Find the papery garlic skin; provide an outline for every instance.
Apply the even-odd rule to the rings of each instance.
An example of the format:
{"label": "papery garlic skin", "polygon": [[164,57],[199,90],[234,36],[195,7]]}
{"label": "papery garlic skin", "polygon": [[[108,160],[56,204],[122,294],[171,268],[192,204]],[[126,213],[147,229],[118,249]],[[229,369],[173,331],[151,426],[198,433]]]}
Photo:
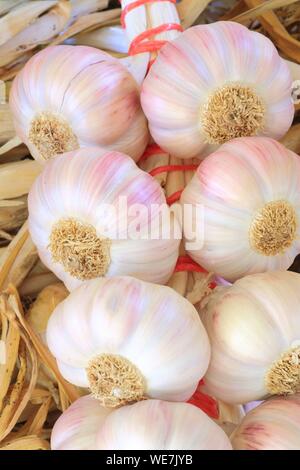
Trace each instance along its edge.
{"label": "papery garlic skin", "polygon": [[277,271],[265,273],[249,275],[237,281],[230,287],[217,287],[210,296],[206,305],[202,307],[201,318],[208,334],[210,340],[212,352],[210,364],[204,379],[207,392],[214,396],[228,403],[244,403],[262,399],[270,394],[294,394],[300,386],[300,317],[299,313],[300,291],[300,277],[298,273]]}
{"label": "papery garlic skin", "polygon": [[16,133],[28,147],[33,157],[43,163],[57,154],[75,150],[80,147],[97,146],[105,150],[116,150],[126,153],[136,160],[141,156],[148,142],[147,123],[140,106],[138,85],[128,71],[117,60],[100,50],[85,46],[64,46],[49,47],[33,56],[14,80],[10,96],[10,105],[13,115]]}
{"label": "papery garlic skin", "polygon": [[97,449],[96,442],[96,436],[99,428],[111,411],[111,410],[100,405],[92,396],[88,395],[78,399],[65,411],[63,413],[56,422],[52,430],[51,437],[51,450],[93,450]]}
{"label": "papery garlic skin", "polygon": [[107,450],[221,450],[231,450],[232,446],[224,431],[200,409],[192,405],[184,403],[174,403],[157,400],[148,400],[129,406],[123,407],[110,414],[99,429],[96,440],[98,449]]}
{"label": "papery garlic skin", "polygon": [[[154,283],[166,283],[172,273],[177,259],[181,233],[177,220],[172,215],[167,207],[164,194],[159,184],[149,175],[138,168],[130,157],[117,152],[104,153],[99,148],[85,148],[56,157],[49,162],[30,190],[28,201],[30,234],[44,264],[56,274],[65,284],[70,291],[88,279],[102,276],[131,275]],[[92,244],[82,242],[82,254],[74,252],[64,256],[65,245],[75,242],[77,234],[74,241],[71,223],[78,223],[78,228],[83,227],[93,240]],[[141,236],[136,239],[130,238],[125,222],[130,223],[135,216],[130,216],[130,208],[134,208],[137,203],[147,209],[147,216],[141,223]],[[163,230],[171,227],[170,238],[162,236],[152,239],[150,231],[156,225]],[[163,205],[170,217],[162,218],[157,208]],[[66,231],[63,240],[57,230],[59,226]],[[95,249],[96,243],[100,244],[98,254]],[[109,205],[109,211],[102,210],[105,205]],[[86,259],[90,260],[90,267],[85,265]],[[113,208],[115,213],[110,214]]]}
{"label": "papery garlic skin", "polygon": [[286,397],[275,397],[266,401],[248,413],[232,435],[231,440],[234,449],[239,450],[300,450],[300,394]]}
{"label": "papery garlic skin", "polygon": [[196,222],[196,211],[193,212],[192,220],[186,220],[184,226],[185,246],[191,257],[204,268],[217,274],[229,281],[233,281],[247,274],[275,270],[286,270],[300,251],[300,160],[298,156],[274,140],[264,137],[249,137],[236,139],[225,144],[201,163],[193,178],[183,192],[181,199],[182,205],[187,204],[202,208],[202,215],[196,229],[196,244],[190,242],[190,229]]}
{"label": "papery garlic skin", "polygon": [[148,397],[174,401],[184,401],[190,398],[196,389],[199,381],[207,369],[210,355],[210,347],[206,332],[194,307],[171,288],[152,284],[128,277],[115,277],[108,279],[98,279],[87,282],[70,294],[68,298],[57,307],[49,320],[47,330],[47,345],[56,359],[61,373],[69,382],[82,387],[89,387],[95,397],[106,406],[116,406]]}
{"label": "papery garlic skin", "polygon": [[245,27],[236,23],[220,21],[209,25],[201,25],[190,28],[173,41],[164,46],[143,84],[141,98],[143,109],[149,121],[149,128],[153,138],[164,150],[179,158],[203,157],[215,150],[219,145],[236,137],[259,135],[265,135],[278,139],[284,135],[292,124],[294,109],[291,97],[292,79],[287,65],[280,57],[273,43],[263,35],[249,30]]}

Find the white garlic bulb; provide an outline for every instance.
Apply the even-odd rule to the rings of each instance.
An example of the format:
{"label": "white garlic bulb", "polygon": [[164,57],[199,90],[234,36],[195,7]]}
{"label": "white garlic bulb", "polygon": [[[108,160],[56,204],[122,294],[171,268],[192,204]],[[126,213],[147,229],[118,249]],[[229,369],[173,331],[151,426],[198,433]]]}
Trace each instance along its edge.
{"label": "white garlic bulb", "polygon": [[[181,204],[190,204],[193,208],[200,207],[202,210],[198,222],[196,218],[197,211],[193,211],[191,220],[186,220],[184,224],[184,234],[186,241],[186,248],[192,258],[207,270],[215,272],[227,280],[233,281],[247,274],[275,270],[285,270],[291,265],[295,257],[300,251],[300,158],[275,140],[263,137],[238,138],[225,144],[201,163],[193,178],[182,193]],[[196,227],[194,240],[190,227]]]}
{"label": "white garlic bulb", "polygon": [[292,123],[294,111],[291,95],[292,81],[288,66],[280,56],[271,41],[263,35],[236,23],[227,21],[220,21],[212,24],[195,26],[183,32],[180,36],[163,47],[143,84],[141,98],[142,106],[149,122],[149,128],[153,138],[162,148],[176,157],[182,158],[203,157],[225,142],[237,137],[260,135],[265,135],[278,139],[286,133]]}
{"label": "white garlic bulb", "polygon": [[300,450],[300,394],[286,397],[275,397],[266,401],[254,409],[246,415],[241,423],[232,434],[231,439],[234,449],[239,450]]}
{"label": "white garlic bulb", "polygon": [[98,401],[89,395],[78,399],[65,411],[55,423],[51,436],[51,450],[129,450],[133,449],[160,450],[164,449],[175,450],[191,450],[195,449],[204,450],[231,450],[232,447],[228,438],[221,428],[204,413],[195,406],[184,403],[175,403],[156,400],[147,400],[115,410],[101,406]]}
{"label": "white garlic bulb", "polygon": [[186,403],[174,403],[157,400],[146,400],[130,406],[126,406],[113,411],[105,420],[102,426],[100,425],[96,440],[98,449],[109,450],[231,450],[232,446],[224,431],[197,407]]}
{"label": "white garlic bulb", "polygon": [[[31,188],[28,200],[30,233],[44,264],[56,274],[65,284],[70,291],[88,279],[104,276],[131,275],[152,282],[165,283],[171,275],[176,263],[181,235],[181,230],[177,221],[167,206],[164,194],[158,183],[149,175],[138,168],[129,156],[114,152],[104,154],[99,148],[82,148],[77,151],[67,153],[49,161]],[[137,223],[135,210],[142,208],[141,217]],[[152,228],[158,229],[157,237],[152,237]],[[161,216],[160,207],[163,207],[165,216]],[[135,229],[137,224],[138,230],[131,233],[130,228]]]}
{"label": "white garlic bulb", "polygon": [[204,380],[209,393],[229,403],[245,403],[263,398],[271,394],[282,395],[296,393],[300,386],[300,317],[299,313],[300,293],[300,274],[291,272],[282,272],[278,271],[250,275],[238,280],[230,287],[217,287],[210,296],[207,303],[202,309],[201,317],[210,339],[212,351],[211,361]]}
{"label": "white garlic bulb", "polygon": [[147,144],[148,138],[147,123],[140,106],[139,89],[133,77],[119,61],[98,49],[84,46],[63,46],[48,47],[31,58],[14,80],[10,96],[10,105],[13,115],[16,133],[27,146],[35,159],[44,162],[56,155],[83,147],[95,145],[105,150],[116,150],[126,153],[136,160],[141,156]]}
{"label": "white garlic bulb", "polygon": [[49,321],[47,328],[47,345],[57,361],[58,366],[65,379],[76,385],[89,388],[94,396],[104,405],[112,407],[149,397],[175,401],[185,401],[191,397],[208,366],[210,354],[210,347],[206,332],[194,307],[184,298],[168,287],[148,283],[129,277],[113,277],[93,280],[85,283],[70,294],[68,298],[57,306]]}
{"label": "white garlic bulb", "polygon": [[89,395],[85,395],[77,400],[65,411],[63,413],[56,422],[52,430],[51,437],[51,450],[96,450],[96,436],[99,428],[111,411],[111,409],[101,406],[98,401]]}

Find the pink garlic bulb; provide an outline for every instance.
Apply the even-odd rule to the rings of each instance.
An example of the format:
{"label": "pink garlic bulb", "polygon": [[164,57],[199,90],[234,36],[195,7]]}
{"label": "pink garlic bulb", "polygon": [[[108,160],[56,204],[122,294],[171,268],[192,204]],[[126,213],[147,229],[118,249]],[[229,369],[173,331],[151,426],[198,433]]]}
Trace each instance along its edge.
{"label": "pink garlic bulb", "polygon": [[242,404],[253,401],[262,400],[271,395],[294,395],[300,388],[300,317],[299,313],[300,293],[300,273],[276,271],[250,275],[242,278],[229,287],[217,287],[201,305],[201,318],[208,334],[211,346],[211,358],[208,369],[204,378],[205,384],[205,392],[227,403]]}
{"label": "pink garlic bulb", "polygon": [[212,271],[229,281],[234,281],[248,274],[267,271],[288,269],[295,257],[300,251],[300,157],[275,141],[265,137],[249,137],[236,139],[223,145],[200,164],[193,178],[184,190],[181,199],[182,204],[201,209],[192,211],[192,218],[184,222],[185,247],[191,257],[208,271]]}
{"label": "pink garlic bulb", "polygon": [[200,409],[190,404],[184,403],[175,403],[156,400],[146,400],[133,405],[120,408],[111,413],[100,427],[96,438],[97,448],[104,450],[216,450],[231,450],[232,447],[228,438],[224,431]]}
{"label": "pink garlic bulb", "polygon": [[51,436],[51,450],[142,450],[197,450],[231,450],[232,447],[228,438],[222,429],[204,413],[198,408],[190,404],[166,402],[157,400],[147,400],[115,410],[108,409],[100,405],[98,401],[91,396],[85,396],[73,403],[60,417],[55,424]]}
{"label": "pink garlic bulb", "polygon": [[130,157],[117,152],[108,152],[104,154],[100,148],[83,148],[57,157],[48,162],[30,190],[28,201],[29,213],[29,228],[32,239],[44,264],[60,278],[70,291],[87,280],[103,276],[130,275],[155,283],[166,283],[172,274],[177,260],[181,231],[176,218],[167,205],[163,191],[158,183],[149,175],[138,168]]}
{"label": "pink garlic bulb", "polygon": [[113,407],[147,398],[154,398],[172,401],[186,401],[193,395],[208,366],[210,355],[210,347],[207,334],[193,305],[171,288],[145,282],[129,277],[115,277],[91,280],[73,291],[66,299],[57,306],[48,323],[46,336],[48,347],[56,359],[60,371],[66,380],[81,387],[89,388],[94,396],[105,406]]}
{"label": "pink garlic bulb", "polygon": [[65,411],[63,413],[56,422],[51,433],[51,450],[96,450],[96,436],[99,428],[111,411],[111,409],[101,406],[97,400],[90,395],[87,395],[77,400]]}
{"label": "pink garlic bulb", "polygon": [[264,135],[279,139],[287,132],[293,120],[294,108],[291,97],[292,87],[292,79],[287,64],[280,57],[273,43],[263,35],[236,23],[220,21],[212,24],[195,26],[182,33],[178,38],[164,46],[143,84],[141,98],[143,108],[149,122],[150,131],[154,139],[162,148],[176,157],[182,158],[203,157],[225,142],[237,137]]}
{"label": "pink garlic bulb", "polygon": [[115,150],[125,152],[137,161],[147,145],[148,137],[147,123],[140,106],[139,95],[139,88],[133,77],[118,60],[97,49],[84,46],[63,46],[48,47],[31,58],[14,80],[10,96],[10,105],[13,115],[16,132],[19,137],[28,147],[33,157],[42,163],[58,154],[89,146],[97,146],[105,150]]}
{"label": "pink garlic bulb", "polygon": [[231,436],[232,446],[237,450],[300,450],[300,395],[299,393],[292,396],[271,398],[260,405],[247,414]]}

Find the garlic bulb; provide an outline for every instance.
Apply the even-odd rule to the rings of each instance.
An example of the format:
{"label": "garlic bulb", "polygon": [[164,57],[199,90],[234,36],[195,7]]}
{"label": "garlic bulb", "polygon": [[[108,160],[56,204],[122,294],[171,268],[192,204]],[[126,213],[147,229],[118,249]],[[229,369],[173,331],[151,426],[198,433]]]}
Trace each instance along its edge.
{"label": "garlic bulb", "polygon": [[[195,209],[198,205],[202,210],[200,221],[196,222],[196,211],[193,211],[192,220],[184,223],[184,233],[186,240],[186,248],[192,258],[207,270],[215,272],[227,280],[233,281],[247,274],[272,270],[284,270],[289,267],[300,250],[300,158],[274,140],[264,137],[249,137],[236,139],[224,145],[217,151],[202,162],[193,178],[184,191],[181,198],[182,204],[191,204]],[[195,225],[195,243],[191,242],[190,228]]]}
{"label": "garlic bulb", "polygon": [[286,133],[293,121],[294,109],[291,97],[292,79],[287,65],[280,57],[273,43],[263,35],[249,30],[245,27],[236,23],[221,21],[213,24],[196,26],[187,30],[176,39],[163,47],[143,84],[141,99],[144,111],[149,121],[150,131],[155,141],[164,149],[176,157],[182,158],[203,157],[220,145],[236,137],[265,135],[278,139]]}
{"label": "garlic bulb", "polygon": [[[68,289],[72,290],[86,280],[103,276],[130,275],[152,282],[165,283],[172,274],[177,259],[181,233],[177,220],[166,205],[163,191],[159,185],[151,176],[139,169],[129,157],[117,152],[104,153],[99,148],[84,148],[60,156],[48,162],[30,190],[28,201],[29,211],[29,228],[32,239],[38,249],[39,255],[45,265],[55,273],[65,284]],[[160,229],[156,239],[151,237],[153,229]],[[160,208],[162,206],[165,217],[161,217]],[[138,231],[131,230],[139,225]],[[135,224],[136,216],[139,220]],[[139,217],[138,212],[142,209]]]}
{"label": "garlic bulb", "polygon": [[224,431],[197,407],[186,403],[174,403],[155,400],[147,400],[115,410],[108,416],[100,427],[96,438],[97,448],[104,450],[148,450],[231,450],[232,446]]}
{"label": "garlic bulb", "polygon": [[57,307],[49,320],[47,330],[47,345],[57,361],[58,366],[65,379],[76,385],[89,388],[94,397],[98,398],[103,405],[112,407],[149,397],[175,401],[185,401],[191,397],[207,368],[210,355],[210,348],[206,332],[194,307],[171,288],[148,283],[129,277],[116,277],[108,279],[98,279],[87,282],[71,293],[68,298]]}
{"label": "garlic bulb", "polygon": [[96,450],[96,436],[99,428],[111,411],[111,409],[102,406],[92,396],[88,395],[77,399],[59,418],[54,425],[51,436],[51,450]]}
{"label": "garlic bulb", "polygon": [[270,394],[283,395],[296,393],[300,386],[300,317],[299,313],[300,291],[300,277],[298,273],[277,271],[265,273],[249,275],[237,281],[230,287],[217,287],[210,296],[207,303],[203,308],[201,317],[210,339],[212,351],[211,361],[205,377],[205,382],[208,393],[229,403],[244,403],[262,399]]}
{"label": "garlic bulb", "polygon": [[300,394],[295,395],[286,397],[275,397],[266,401],[247,414],[239,426],[234,432],[231,439],[234,449],[239,450],[300,450]]}
{"label": "garlic bulb", "polygon": [[10,105],[13,115],[16,133],[27,146],[34,158],[43,162],[58,154],[91,145],[98,146],[105,150],[118,150],[126,153],[136,160],[140,157],[146,146],[148,139],[147,123],[140,107],[138,85],[128,71],[115,59],[100,50],[84,46],[53,46],[45,49],[32,57],[14,80],[10,96]]}

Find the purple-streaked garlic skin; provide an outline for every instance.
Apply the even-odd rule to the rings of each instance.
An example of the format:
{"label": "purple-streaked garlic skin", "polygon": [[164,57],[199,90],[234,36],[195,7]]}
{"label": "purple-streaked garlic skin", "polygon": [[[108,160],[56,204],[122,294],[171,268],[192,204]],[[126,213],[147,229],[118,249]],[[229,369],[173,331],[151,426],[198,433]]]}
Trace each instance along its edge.
{"label": "purple-streaked garlic skin", "polygon": [[93,450],[97,449],[96,442],[96,435],[99,428],[111,411],[111,410],[100,405],[99,402],[89,395],[87,395],[77,400],[59,417],[54,426],[51,435],[51,450]]}
{"label": "purple-streaked garlic skin", "polygon": [[174,403],[157,400],[148,400],[117,409],[110,414],[99,429],[96,439],[98,449],[106,450],[189,450],[233,450],[230,442],[224,431],[202,411],[195,406],[185,403]]}
{"label": "purple-streaked garlic skin", "polygon": [[238,280],[230,287],[217,287],[210,296],[206,305],[202,305],[201,318],[208,334],[211,345],[211,360],[204,379],[207,393],[228,403],[241,404],[263,399],[271,395],[277,395],[295,394],[299,387],[300,367],[300,318],[299,313],[300,291],[300,273],[277,271],[250,275]]}
{"label": "purple-streaked garlic skin", "polygon": [[238,427],[233,433],[231,437],[232,446],[236,450],[299,450],[300,446],[300,396],[299,393],[292,396],[284,397],[276,397],[269,399],[253,409],[246,415]]}
{"label": "purple-streaked garlic skin", "polygon": [[[67,153],[49,161],[31,188],[28,199],[29,213],[29,230],[43,263],[63,281],[70,291],[90,278],[104,276],[131,275],[150,282],[165,284],[172,274],[177,260],[181,233],[177,220],[171,216],[163,191],[158,183],[149,175],[138,168],[131,158],[118,152],[104,152],[98,148],[83,148],[76,151]],[[58,223],[72,221],[94,230],[94,239],[106,239],[106,263],[102,270],[81,273],[80,268],[73,270],[58,256],[54,256],[57,243],[52,236]],[[147,217],[142,220],[140,233],[135,240],[129,234],[130,222],[134,217],[129,213],[137,204],[147,211]],[[170,238],[160,235],[152,240],[150,236],[152,227],[163,230],[171,228]],[[167,217],[161,217],[159,209],[163,205],[167,213]],[[95,252],[91,251],[91,258],[95,257]],[[64,243],[68,243],[67,234]],[[84,256],[80,262],[84,262]],[[74,265],[78,262],[74,259]]]}
{"label": "purple-streaked garlic skin", "polygon": [[[48,323],[47,332],[47,345],[57,361],[59,369],[67,381],[82,387],[89,387],[100,402],[112,407],[146,397],[175,401],[186,401],[192,396],[208,366],[210,355],[210,347],[207,335],[195,307],[169,287],[147,283],[130,277],[115,277],[98,279],[87,282],[72,292],[67,299],[56,308]],[[127,376],[120,377],[120,365],[126,367],[131,365],[136,375],[129,385],[140,379],[133,400],[127,388]],[[97,362],[103,366],[98,368],[99,374],[106,370],[106,376],[97,384]],[[102,391],[105,386],[111,390]],[[107,363],[112,367],[107,369]],[[112,370],[115,375],[111,376]]]}
{"label": "purple-streaked garlic skin", "polygon": [[106,151],[114,150],[126,153],[136,160],[141,156],[148,142],[148,133],[146,120],[140,107],[139,88],[133,77],[119,61],[108,54],[92,47],[59,45],[47,48],[32,57],[14,80],[10,96],[10,103],[17,135],[28,147],[34,158],[43,163],[57,154],[88,146],[97,146]]}
{"label": "purple-streaked garlic skin", "polygon": [[223,145],[215,152],[207,157],[199,166],[193,178],[184,190],[181,199],[182,205],[189,204],[202,209],[202,217],[199,221],[195,232],[197,244],[188,246],[189,226],[196,226],[196,211],[192,211],[192,220],[184,223],[184,232],[186,247],[190,255],[198,264],[231,282],[251,273],[288,269],[300,251],[300,159],[296,154],[274,140],[266,137],[246,137],[233,140]]}
{"label": "purple-streaked garlic skin", "polygon": [[[164,46],[143,83],[141,98],[143,109],[149,122],[149,128],[153,138],[164,150],[179,158],[204,157],[213,151],[221,144],[235,137],[258,135],[264,135],[279,139],[284,135],[292,124],[294,109],[291,96],[292,80],[288,66],[280,56],[271,41],[263,35],[249,30],[245,27],[236,23],[220,21],[209,25],[199,25],[188,29],[177,38]],[[253,121],[250,126],[249,115]],[[236,100],[232,99],[236,93]]]}

